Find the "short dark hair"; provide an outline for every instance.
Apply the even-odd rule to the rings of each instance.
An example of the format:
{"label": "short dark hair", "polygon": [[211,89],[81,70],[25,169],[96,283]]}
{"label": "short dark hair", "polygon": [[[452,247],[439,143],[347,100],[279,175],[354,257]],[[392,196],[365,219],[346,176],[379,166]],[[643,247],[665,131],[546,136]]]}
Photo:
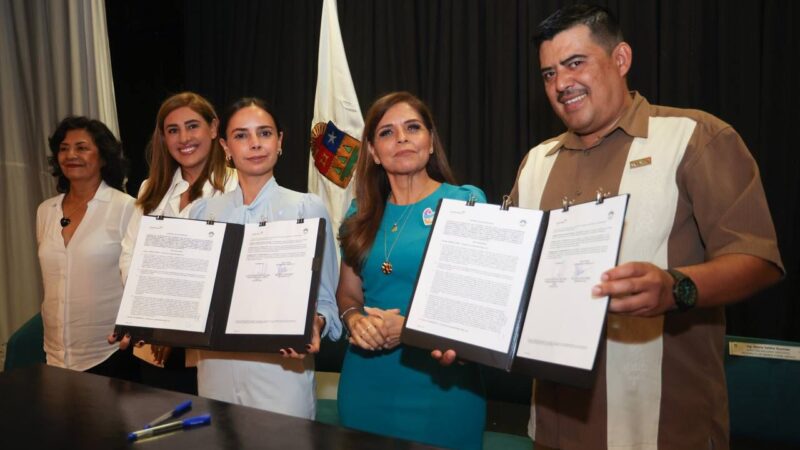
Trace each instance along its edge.
{"label": "short dark hair", "polygon": [[85,130],[89,133],[98,149],[99,155],[103,163],[100,171],[103,181],[111,187],[123,191],[127,167],[127,163],[123,155],[122,144],[104,123],[95,119],[90,119],[84,116],[69,116],[62,120],[48,140],[50,149],[52,154],[49,158],[53,176],[57,178],[57,190],[60,194],[69,192],[70,182],[64,175],[58,162],[58,155],[61,144],[65,138],[68,131],[75,130]]}
{"label": "short dark hair", "polygon": [[593,40],[598,44],[602,46],[610,53],[618,44],[624,40],[623,34],[617,19],[609,10],[597,5],[577,4],[562,8],[557,11],[540,23],[537,28],[537,32],[533,39],[538,50],[543,42],[551,40],[558,34],[577,25],[585,25],[590,29]]}

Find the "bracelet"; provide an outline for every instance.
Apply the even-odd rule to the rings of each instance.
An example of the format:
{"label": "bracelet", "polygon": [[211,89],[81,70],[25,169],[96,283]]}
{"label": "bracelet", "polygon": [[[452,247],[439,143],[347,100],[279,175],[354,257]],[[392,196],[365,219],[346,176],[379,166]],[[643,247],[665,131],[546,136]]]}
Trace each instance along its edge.
{"label": "bracelet", "polygon": [[323,325],[320,331],[320,335],[321,337],[323,333],[324,335],[325,328],[327,325],[327,321],[324,315],[318,312],[315,314],[320,317],[323,321]]}
{"label": "bracelet", "polygon": [[340,319],[342,323],[344,329],[346,333],[346,338],[347,336],[348,340],[351,335],[351,331],[345,319],[348,314],[353,311],[357,311],[363,315],[363,311],[360,307],[352,306],[344,310],[344,312],[340,315]]}
{"label": "bracelet", "polygon": [[360,307],[355,306],[351,306],[342,312],[339,317],[342,322],[345,322],[345,318],[347,314],[355,310],[357,310],[363,314]]}

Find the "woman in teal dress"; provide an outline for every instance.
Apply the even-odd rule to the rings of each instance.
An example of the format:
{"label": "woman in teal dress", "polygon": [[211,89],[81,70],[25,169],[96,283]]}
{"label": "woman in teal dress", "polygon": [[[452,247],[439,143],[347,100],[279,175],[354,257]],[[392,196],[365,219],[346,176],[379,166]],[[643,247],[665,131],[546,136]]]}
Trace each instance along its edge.
{"label": "woman in teal dress", "polygon": [[442,198],[485,201],[484,193],[474,186],[456,186],[427,106],[408,92],[396,92],[378,99],[367,113],[356,175],[356,197],[341,228],[342,262],[337,298],[340,314],[350,334],[350,345],[345,356],[339,384],[338,401],[341,423],[348,427],[449,448],[481,449],[486,407],[480,368],[472,364],[442,367],[424,350],[400,344],[399,339],[438,201]]}

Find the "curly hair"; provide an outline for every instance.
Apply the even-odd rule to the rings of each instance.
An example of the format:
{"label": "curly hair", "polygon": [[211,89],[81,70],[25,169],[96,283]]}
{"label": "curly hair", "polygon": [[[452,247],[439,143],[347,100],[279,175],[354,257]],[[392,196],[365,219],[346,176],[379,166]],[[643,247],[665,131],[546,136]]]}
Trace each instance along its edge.
{"label": "curly hair", "polygon": [[63,119],[58,125],[52,135],[48,139],[50,150],[52,154],[48,159],[51,166],[53,176],[57,178],[57,190],[60,194],[69,192],[70,182],[64,175],[58,162],[58,155],[61,144],[65,138],[68,131],[75,130],[86,130],[92,138],[97,148],[103,164],[100,170],[103,181],[108,185],[123,192],[127,169],[127,162],[124,157],[122,144],[104,123],[95,119],[90,119],[84,116],[70,116]]}

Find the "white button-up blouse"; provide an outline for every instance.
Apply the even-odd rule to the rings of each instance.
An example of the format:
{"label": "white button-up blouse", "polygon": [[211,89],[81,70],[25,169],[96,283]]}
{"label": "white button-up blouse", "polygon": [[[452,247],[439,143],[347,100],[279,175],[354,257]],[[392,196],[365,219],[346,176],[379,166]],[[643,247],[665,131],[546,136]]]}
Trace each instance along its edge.
{"label": "white button-up blouse", "polygon": [[44,347],[49,365],[84,371],[102,363],[119,348],[108,344],[105,336],[113,329],[123,290],[118,263],[121,250],[121,242],[135,208],[132,197],[102,182],[89,204],[86,212],[68,244],[64,245],[60,220],[63,216],[62,205],[64,193],[42,202],[37,210],[37,230],[38,252],[44,287],[44,297],[41,309],[44,325]]}
{"label": "white button-up blouse", "polygon": [[[180,196],[190,188],[189,183],[183,179],[180,167],[175,172],[170,187],[156,208],[149,214],[168,217],[183,218],[188,218],[191,210],[196,203],[203,199],[214,197],[235,190],[238,185],[238,180],[235,170],[228,170],[225,179],[224,192],[217,191],[209,180],[204,183],[201,196],[190,203],[181,211],[180,206]],[[124,282],[126,280],[132,259],[133,250],[136,242],[143,212],[138,206],[126,231],[122,244],[122,253],[119,260],[119,265]],[[144,180],[139,189],[140,197],[149,180]]]}

